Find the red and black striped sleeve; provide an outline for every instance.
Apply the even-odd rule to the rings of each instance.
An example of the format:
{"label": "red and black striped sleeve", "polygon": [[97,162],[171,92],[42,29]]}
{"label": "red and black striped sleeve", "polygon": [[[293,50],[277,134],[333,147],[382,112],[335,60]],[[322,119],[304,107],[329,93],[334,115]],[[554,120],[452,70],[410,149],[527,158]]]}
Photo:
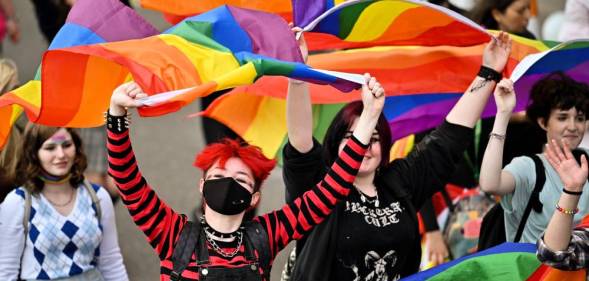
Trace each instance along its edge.
{"label": "red and black striped sleeve", "polygon": [[108,172],[113,178],[119,190],[120,195],[123,201],[137,226],[145,233],[148,241],[158,254],[161,260],[170,258],[173,252],[173,246],[186,222],[187,218],[183,215],[179,215],[159,198],[146,181],[142,175],[137,164],[130,140],[128,129],[120,133],[108,129],[108,140],[107,144],[108,154]]}
{"label": "red and black striped sleeve", "polygon": [[339,201],[345,199],[353,185],[355,178],[364,156],[367,146],[363,144],[353,136],[348,141],[340,154],[322,180],[313,188],[279,210],[264,215],[257,218],[266,228],[270,243],[271,252],[273,257],[293,239],[299,239],[312,230],[312,228],[322,222],[331,212]]}

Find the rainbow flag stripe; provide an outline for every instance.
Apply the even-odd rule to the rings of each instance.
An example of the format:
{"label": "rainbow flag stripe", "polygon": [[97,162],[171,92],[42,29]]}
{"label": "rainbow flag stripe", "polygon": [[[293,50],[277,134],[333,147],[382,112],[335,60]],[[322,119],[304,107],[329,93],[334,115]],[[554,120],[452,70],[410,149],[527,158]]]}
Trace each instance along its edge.
{"label": "rainbow flag stripe", "polygon": [[[60,30],[50,45],[49,50],[61,48],[105,42],[141,38],[157,34],[158,31],[134,11],[116,0],[104,0],[100,1],[86,0],[78,0],[71,10],[65,24]],[[0,97],[0,148],[4,145],[14,123],[24,110],[32,121],[37,120],[41,111],[42,100],[41,95],[41,67],[34,80],[30,81],[21,87]]]}
{"label": "rainbow flag stripe", "polygon": [[[302,0],[293,2],[293,17],[295,25],[303,27],[305,31],[310,31],[329,34],[344,41],[357,44],[347,45],[347,47],[373,46],[378,45],[413,45],[434,46],[438,45],[469,46],[483,43],[488,41],[490,37],[488,32],[477,24],[465,17],[446,8],[423,1],[411,0],[352,0],[348,1],[338,0]],[[324,45],[320,41],[316,44],[310,43],[311,49],[326,49],[332,47],[332,42],[326,41]]]}

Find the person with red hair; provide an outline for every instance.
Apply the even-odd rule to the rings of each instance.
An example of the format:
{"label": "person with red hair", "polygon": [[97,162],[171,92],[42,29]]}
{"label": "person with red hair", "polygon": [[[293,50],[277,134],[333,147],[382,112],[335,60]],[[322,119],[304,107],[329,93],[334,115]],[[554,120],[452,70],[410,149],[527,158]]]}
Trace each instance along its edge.
{"label": "person with red hair", "polygon": [[200,222],[190,222],[185,215],[178,214],[157,196],[140,172],[132,149],[127,126],[127,108],[135,108],[143,105],[137,99],[147,96],[135,82],[123,84],[114,91],[107,117],[109,174],[113,177],[119,189],[122,199],[139,228],[145,233],[149,242],[158,254],[161,261],[161,280],[269,280],[272,262],[276,256],[290,241],[301,238],[327,217],[339,201],[345,199],[350,192],[384,105],[384,90],[374,78],[366,74],[366,82],[362,92],[363,109],[357,122],[358,126],[351,132],[347,141],[340,146],[339,155],[323,179],[298,198],[278,210],[256,217],[250,221],[243,220],[246,210],[256,205],[260,197],[260,187],[275,165],[275,161],[265,157],[259,148],[240,141],[225,139],[207,146],[196,158],[194,165],[204,171],[199,186],[204,199],[204,215]]}

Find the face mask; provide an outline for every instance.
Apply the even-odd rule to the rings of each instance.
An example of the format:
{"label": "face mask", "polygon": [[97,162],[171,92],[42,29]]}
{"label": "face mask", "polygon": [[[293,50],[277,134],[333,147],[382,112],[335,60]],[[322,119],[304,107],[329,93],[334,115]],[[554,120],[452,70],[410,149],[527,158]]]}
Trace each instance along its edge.
{"label": "face mask", "polygon": [[204,181],[203,195],[207,205],[213,210],[224,215],[236,215],[246,210],[250,205],[252,198],[252,194],[232,177],[224,177],[226,178],[212,179]]}

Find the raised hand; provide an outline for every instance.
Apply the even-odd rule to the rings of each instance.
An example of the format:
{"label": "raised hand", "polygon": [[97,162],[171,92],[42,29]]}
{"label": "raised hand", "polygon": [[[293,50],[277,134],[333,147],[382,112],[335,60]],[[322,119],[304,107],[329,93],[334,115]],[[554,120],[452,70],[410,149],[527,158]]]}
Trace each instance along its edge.
{"label": "raised hand", "polygon": [[137,100],[148,96],[139,86],[136,82],[129,82],[121,85],[115,89],[111,97],[110,108],[110,113],[114,115],[124,115],[126,112],[126,108],[135,108],[139,107],[144,104]]}
{"label": "raised hand", "polygon": [[370,116],[378,118],[384,106],[385,98],[385,91],[377,80],[369,74],[365,72],[364,77],[366,82],[362,88],[362,99],[364,110],[367,110],[370,114]]}
{"label": "raised hand", "polygon": [[502,72],[510,56],[511,50],[512,41],[508,34],[504,32],[500,32],[497,36],[494,36],[484,49],[483,58],[483,65],[484,65],[493,69],[500,73]]}
{"label": "raised hand", "polygon": [[582,191],[587,180],[588,172],[588,164],[585,155],[581,155],[581,165],[580,167],[571,152],[568,141],[565,139],[561,140],[562,144],[562,147],[558,145],[557,141],[553,139],[554,140],[549,141],[547,145],[545,154],[547,159],[553,168],[556,170],[564,185],[564,188],[570,191],[577,192]]}
{"label": "raised hand", "polygon": [[509,79],[503,78],[497,85],[494,92],[494,96],[497,107],[497,112],[508,113],[512,112],[516,104],[516,98],[514,90],[514,86],[513,82]]}

